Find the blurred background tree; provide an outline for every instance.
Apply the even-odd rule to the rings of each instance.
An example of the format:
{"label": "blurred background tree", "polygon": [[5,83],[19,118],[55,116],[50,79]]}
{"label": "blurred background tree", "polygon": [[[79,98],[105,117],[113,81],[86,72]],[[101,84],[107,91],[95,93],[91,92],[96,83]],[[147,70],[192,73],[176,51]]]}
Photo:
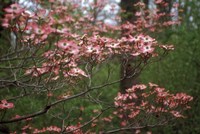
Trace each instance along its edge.
{"label": "blurred background tree", "polygon": [[142,74],[140,78],[142,82],[148,82],[147,79],[151,78],[153,82],[158,83],[163,86],[173,90],[178,89],[181,91],[188,93],[194,97],[194,101],[192,107],[192,109],[187,112],[187,120],[179,120],[177,124],[173,126],[173,124],[169,127],[157,129],[155,133],[184,134],[195,134],[200,133],[200,126],[199,128],[200,120],[200,103],[199,99],[200,89],[200,46],[199,41],[200,43],[200,15],[199,11],[200,7],[200,1],[196,0],[191,1],[183,0],[179,1],[179,12],[178,16],[181,20],[181,24],[177,26],[171,28],[164,31],[158,35],[158,39],[164,43],[173,44],[175,47],[175,51],[168,56],[164,61],[158,62],[153,65],[148,67]]}
{"label": "blurred background tree", "polygon": [[[10,6],[12,3],[12,1],[10,0],[0,0],[0,22],[1,24],[1,20],[4,16],[4,10],[3,9]],[[1,26],[3,25],[0,25],[0,43],[3,44],[8,44],[9,40],[7,37],[9,37],[8,35],[6,38],[6,35],[10,34],[8,31],[4,30],[5,29]],[[4,53],[6,48],[8,48],[8,45],[0,45],[0,53],[3,54]]]}

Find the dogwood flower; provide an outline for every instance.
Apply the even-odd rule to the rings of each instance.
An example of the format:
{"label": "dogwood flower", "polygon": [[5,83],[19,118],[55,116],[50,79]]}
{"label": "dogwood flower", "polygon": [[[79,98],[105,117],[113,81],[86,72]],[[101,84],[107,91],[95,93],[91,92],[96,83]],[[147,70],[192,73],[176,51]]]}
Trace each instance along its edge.
{"label": "dogwood flower", "polygon": [[7,100],[1,100],[0,109],[10,109],[14,107],[14,104],[12,103],[7,102]]}

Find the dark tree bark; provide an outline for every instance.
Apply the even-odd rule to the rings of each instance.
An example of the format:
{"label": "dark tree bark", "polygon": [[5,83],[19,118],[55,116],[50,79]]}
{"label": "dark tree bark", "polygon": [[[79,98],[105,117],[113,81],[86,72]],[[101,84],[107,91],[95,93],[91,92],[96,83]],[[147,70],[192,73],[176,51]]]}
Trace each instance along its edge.
{"label": "dark tree bark", "polygon": [[[133,74],[134,69],[132,65],[133,61],[134,63],[134,59],[135,58],[131,57],[127,59],[120,59],[122,60],[121,69],[121,78],[126,77],[121,81],[120,86],[120,91],[121,93],[125,93],[126,92],[125,90],[131,87],[139,82],[137,75],[132,77],[128,77],[132,74]],[[134,23],[135,19],[136,21],[135,12],[138,10],[133,5],[141,1],[139,0],[121,0],[121,1],[120,5],[122,10],[126,12],[125,13],[121,15],[122,23],[129,21],[130,23]],[[144,2],[147,6],[149,1],[149,0],[144,0]],[[122,31],[122,36],[125,32],[126,31]]]}
{"label": "dark tree bark", "polygon": [[[141,1],[142,0],[121,0],[121,1],[120,5],[121,9],[126,11],[125,14],[126,14],[125,16],[123,15],[121,16],[122,22],[128,21],[132,23],[136,20],[135,16],[134,15],[137,10],[134,6],[134,4],[135,4]],[[143,0],[143,1],[147,6],[149,2],[149,0]]]}
{"label": "dark tree bark", "polygon": [[[160,12],[170,15],[169,14],[171,13],[171,11],[173,4],[173,0],[162,0],[166,3],[168,4],[166,6],[160,5],[159,4],[157,8],[161,11]],[[167,21],[171,20],[171,17],[169,16],[168,17],[166,16],[163,18],[162,19],[163,23],[165,21]]]}
{"label": "dark tree bark", "polygon": [[[3,33],[4,28],[3,28],[1,24],[1,20],[4,16],[4,8],[5,8],[9,7],[12,3],[12,1],[10,0],[11,1],[6,0],[8,1],[2,0],[0,0],[0,39]],[[10,132],[9,127],[6,125],[0,125],[0,133],[3,134],[9,134]],[[1,53],[1,48],[0,51]]]}
{"label": "dark tree bark", "polygon": [[168,6],[164,7],[160,7],[160,11],[163,12],[167,13],[168,15],[170,13],[172,8],[173,2],[172,0],[164,0],[165,3],[168,3]]}
{"label": "dark tree bark", "polygon": [[[12,1],[10,1],[0,0],[0,24],[1,24],[1,21],[2,17],[3,19],[4,13],[4,8],[9,7],[12,3]],[[2,25],[1,25],[0,26],[0,38],[1,36],[3,29]]]}

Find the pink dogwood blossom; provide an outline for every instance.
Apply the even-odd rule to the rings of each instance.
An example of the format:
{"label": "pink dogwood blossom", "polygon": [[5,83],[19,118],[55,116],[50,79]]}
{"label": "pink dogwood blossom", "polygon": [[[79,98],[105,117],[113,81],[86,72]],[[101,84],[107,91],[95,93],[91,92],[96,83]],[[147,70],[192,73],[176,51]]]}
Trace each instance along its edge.
{"label": "pink dogwood blossom", "polygon": [[9,109],[14,108],[14,104],[10,102],[7,102],[7,100],[1,100],[0,107],[0,109]]}

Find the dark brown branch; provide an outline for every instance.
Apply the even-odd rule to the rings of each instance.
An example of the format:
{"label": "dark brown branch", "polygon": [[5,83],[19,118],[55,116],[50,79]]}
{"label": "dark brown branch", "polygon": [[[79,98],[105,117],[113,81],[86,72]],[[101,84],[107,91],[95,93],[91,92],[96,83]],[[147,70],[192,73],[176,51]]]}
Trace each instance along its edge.
{"label": "dark brown branch", "polygon": [[19,117],[20,118],[16,118],[5,121],[0,121],[0,124],[6,124],[20,121],[30,118],[32,118],[43,114],[47,112],[51,107],[51,105],[49,105],[44,108],[44,109],[32,114],[27,115]]}
{"label": "dark brown branch", "polygon": [[8,121],[0,121],[0,124],[5,124],[12,123],[24,120],[26,119],[35,117],[43,114],[47,113],[50,108],[62,102],[73,99],[74,98],[76,98],[85,94],[89,92],[90,91],[92,90],[90,89],[88,90],[87,90],[84,92],[82,92],[78,94],[71,96],[61,100],[59,100],[46,106],[44,109],[32,114],[27,115],[19,117],[19,118],[7,120]]}

